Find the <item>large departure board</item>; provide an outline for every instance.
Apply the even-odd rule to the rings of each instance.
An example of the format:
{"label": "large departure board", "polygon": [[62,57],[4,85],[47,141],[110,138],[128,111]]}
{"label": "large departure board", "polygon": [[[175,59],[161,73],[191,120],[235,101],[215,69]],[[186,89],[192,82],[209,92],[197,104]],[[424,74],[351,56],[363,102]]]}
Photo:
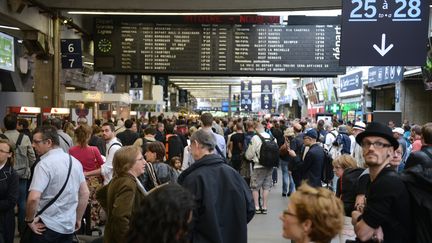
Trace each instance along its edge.
{"label": "large departure board", "polygon": [[343,73],[345,69],[339,66],[340,25],[285,25],[277,23],[258,24],[242,23],[200,23],[152,22],[142,18],[118,18],[95,18],[95,70],[107,73],[185,74],[190,75],[234,75],[257,76],[333,76]]}

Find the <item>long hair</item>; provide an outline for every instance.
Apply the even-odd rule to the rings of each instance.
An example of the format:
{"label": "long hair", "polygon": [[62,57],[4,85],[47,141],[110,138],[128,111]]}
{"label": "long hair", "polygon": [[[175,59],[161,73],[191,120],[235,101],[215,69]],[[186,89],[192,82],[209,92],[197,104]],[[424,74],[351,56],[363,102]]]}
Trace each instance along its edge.
{"label": "long hair", "polygon": [[5,144],[9,146],[9,151],[12,155],[11,157],[7,159],[6,164],[7,165],[11,167],[13,167],[15,163],[15,156],[14,145],[9,142],[9,141],[4,139],[0,139],[0,144]]}
{"label": "long hair", "polygon": [[141,148],[137,146],[124,146],[117,150],[114,155],[113,162],[113,177],[117,177],[128,173],[128,172],[136,162],[136,158],[139,152],[140,154],[141,152]]}
{"label": "long hair", "polygon": [[76,141],[81,147],[85,147],[87,144],[88,146],[88,142],[92,134],[92,130],[90,126],[84,124],[84,125],[79,126],[74,132]]}
{"label": "long hair", "polygon": [[132,219],[128,242],[131,243],[184,243],[188,242],[188,234],[190,227],[192,212],[195,206],[194,200],[192,194],[178,184],[166,184],[152,191],[143,201],[139,210]]}

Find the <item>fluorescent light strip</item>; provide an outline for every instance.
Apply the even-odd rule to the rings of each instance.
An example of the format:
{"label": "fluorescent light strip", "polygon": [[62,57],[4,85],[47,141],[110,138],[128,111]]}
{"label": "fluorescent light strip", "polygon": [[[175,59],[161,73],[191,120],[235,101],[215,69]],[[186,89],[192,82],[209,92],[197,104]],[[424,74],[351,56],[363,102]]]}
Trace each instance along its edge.
{"label": "fluorescent light strip", "polygon": [[11,26],[0,25],[0,28],[14,30],[20,30],[20,28]]}
{"label": "fluorescent light strip", "polygon": [[269,16],[280,15],[295,15],[318,16],[334,16],[341,15],[341,9],[333,9],[331,10],[321,10],[299,11],[282,11],[274,12],[276,11],[262,12],[128,12],[106,11],[68,11],[68,14],[75,15],[137,15],[160,16],[173,16],[178,15],[176,16],[193,15],[265,15]]}

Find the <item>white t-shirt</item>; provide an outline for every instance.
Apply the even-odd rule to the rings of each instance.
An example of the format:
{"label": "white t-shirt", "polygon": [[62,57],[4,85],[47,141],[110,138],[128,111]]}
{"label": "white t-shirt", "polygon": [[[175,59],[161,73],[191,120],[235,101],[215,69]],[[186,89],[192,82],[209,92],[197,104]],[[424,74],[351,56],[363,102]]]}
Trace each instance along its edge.
{"label": "white t-shirt", "polygon": [[[74,232],[76,219],[76,212],[78,205],[78,200],[80,184],[85,182],[82,165],[78,160],[72,157],[72,164],[71,173],[67,184],[64,190],[57,200],[51,206],[46,209],[40,217],[46,226],[53,231],[63,234],[70,234]],[[66,153],[60,147],[51,150],[42,156],[40,162],[36,165],[32,181],[30,186],[29,191],[36,191],[41,192],[40,200],[37,211],[40,211],[51,199],[55,197],[65,183],[67,177],[69,166],[69,155]]]}
{"label": "white t-shirt", "polygon": [[101,173],[104,179],[104,185],[106,185],[111,181],[113,174],[113,166],[112,164],[114,155],[116,151],[122,147],[122,146],[121,142],[116,138],[112,138],[106,145],[106,159],[104,164],[102,164],[101,169]]}

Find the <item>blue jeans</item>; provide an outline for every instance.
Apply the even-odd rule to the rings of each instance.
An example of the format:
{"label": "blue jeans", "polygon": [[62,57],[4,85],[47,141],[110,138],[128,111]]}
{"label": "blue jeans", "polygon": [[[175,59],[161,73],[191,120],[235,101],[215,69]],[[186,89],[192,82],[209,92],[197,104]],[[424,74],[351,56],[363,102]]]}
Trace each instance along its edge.
{"label": "blue jeans", "polygon": [[21,179],[20,177],[19,182],[19,191],[17,203],[18,209],[18,228],[20,232],[23,228],[24,224],[24,220],[26,212],[25,210],[26,208],[27,193],[28,187],[27,188],[28,180],[29,179]]}
{"label": "blue jeans", "polygon": [[288,161],[282,160],[281,158],[280,163],[280,165],[282,173],[282,192],[283,194],[287,194],[288,192],[288,184],[291,188],[290,178],[288,168]]}
{"label": "blue jeans", "polygon": [[43,235],[37,235],[33,233],[32,236],[32,243],[72,243],[73,238],[73,234],[64,234],[58,233],[48,228],[46,228],[46,230],[41,234]]}

